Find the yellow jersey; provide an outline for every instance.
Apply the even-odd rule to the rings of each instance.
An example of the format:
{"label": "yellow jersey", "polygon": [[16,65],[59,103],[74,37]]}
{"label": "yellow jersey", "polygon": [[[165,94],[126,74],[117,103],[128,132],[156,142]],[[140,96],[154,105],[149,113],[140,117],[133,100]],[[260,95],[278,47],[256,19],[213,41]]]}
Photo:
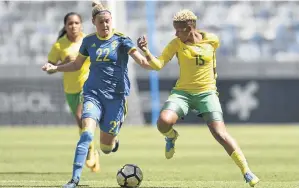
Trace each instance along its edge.
{"label": "yellow jersey", "polygon": [[173,39],[165,48],[162,53],[162,55],[158,58],[162,64],[159,68],[161,68],[167,64],[171,60],[174,55],[176,55],[180,69],[180,74],[175,86],[173,89],[180,90],[194,94],[197,94],[209,91],[216,91],[216,79],[217,75],[215,70],[216,66],[216,50],[219,46],[219,40],[217,36],[211,33],[199,32],[202,34],[203,38],[199,43],[195,44],[185,44],[178,38]]}
{"label": "yellow jersey", "polygon": [[[51,51],[48,55],[48,61],[56,65],[59,61],[63,62],[67,56],[77,56],[79,53],[79,49],[81,45],[83,39],[85,35],[86,34],[82,33],[82,39],[77,42],[71,42],[67,37],[67,35],[65,35],[58,40],[52,47]],[[73,94],[81,92],[84,84],[88,77],[89,71],[90,62],[90,58],[87,58],[84,63],[80,70],[73,72],[64,72],[63,74],[63,78],[64,92],[69,94]]]}

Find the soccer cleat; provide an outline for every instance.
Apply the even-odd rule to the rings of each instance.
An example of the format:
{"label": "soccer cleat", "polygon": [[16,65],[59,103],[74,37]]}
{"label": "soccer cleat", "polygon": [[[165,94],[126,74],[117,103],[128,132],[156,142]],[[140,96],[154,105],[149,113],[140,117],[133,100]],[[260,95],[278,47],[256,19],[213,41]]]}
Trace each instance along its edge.
{"label": "soccer cleat", "polygon": [[87,158],[86,156],[86,161],[85,163],[88,168],[92,168],[95,164],[96,162],[96,158],[93,151],[92,150],[90,146],[88,149]]}
{"label": "soccer cleat", "polygon": [[250,186],[253,187],[259,182],[259,178],[256,176],[251,172],[247,172],[244,174],[244,178],[247,184],[248,182]]}
{"label": "soccer cleat", "polygon": [[177,131],[175,130],[174,129],[175,135],[175,137],[173,138],[167,138],[167,137],[165,138],[166,144],[165,152],[165,156],[167,159],[171,159],[173,156],[175,152],[175,142],[177,139],[179,135]]}
{"label": "soccer cleat", "polygon": [[79,182],[79,180],[75,180],[71,179],[68,183],[62,186],[62,188],[76,188],[78,186]]}
{"label": "soccer cleat", "polygon": [[99,172],[100,170],[100,158],[99,153],[96,149],[96,151],[94,151],[95,163],[93,167],[91,167],[91,171],[94,172]]}
{"label": "soccer cleat", "polygon": [[119,140],[116,140],[115,142],[114,149],[113,147],[112,152],[114,152],[118,151],[119,145]]}

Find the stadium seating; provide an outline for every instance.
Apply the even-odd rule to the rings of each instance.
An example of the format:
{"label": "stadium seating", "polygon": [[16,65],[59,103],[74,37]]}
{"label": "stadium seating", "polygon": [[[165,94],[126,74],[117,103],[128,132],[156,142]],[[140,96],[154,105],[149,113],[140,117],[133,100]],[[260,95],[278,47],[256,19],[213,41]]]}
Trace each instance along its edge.
{"label": "stadium seating", "polygon": [[[163,47],[174,36],[174,32],[171,21],[173,14],[177,11],[184,8],[188,8],[194,11],[199,18],[198,25],[204,30],[213,32],[219,35],[221,42],[221,46],[218,52],[218,57],[229,59],[240,60],[237,62],[259,62],[265,60],[288,61],[298,57],[299,51],[299,2],[280,2],[270,1],[260,2],[256,1],[248,2],[228,1],[224,2],[218,1],[192,1],[188,2],[184,1],[180,2],[174,1],[157,1],[155,40],[154,47],[157,51],[161,51]],[[56,39],[58,32],[63,25],[62,19],[66,12],[72,11],[76,11],[83,15],[84,22],[84,29],[87,33],[93,31],[93,27],[90,23],[90,2],[82,1],[66,2],[60,1],[51,2],[45,1],[28,2],[4,1],[0,1],[0,18],[2,25],[0,29],[0,65],[11,64],[42,64],[51,46]],[[146,32],[147,28],[146,13],[146,3],[142,1],[127,1],[126,4],[127,15],[126,22],[130,25],[128,33],[133,39]],[[139,14],[131,14],[137,10]]]}
{"label": "stadium seating", "polygon": [[[273,1],[257,2],[254,1],[250,2],[234,2],[230,1],[216,2],[203,1],[189,2],[183,2],[159,2],[157,13],[161,15],[157,20],[156,26],[157,28],[156,36],[157,42],[155,47],[159,50],[173,37],[174,33],[171,22],[171,18],[175,12],[181,9],[186,8],[193,10],[199,18],[198,25],[205,30],[218,34],[221,40],[221,46],[218,52],[218,57],[240,60],[239,62],[258,62],[266,60],[269,61],[286,61],[294,59],[294,55],[299,53],[299,48],[297,44],[299,39],[299,25],[298,14],[299,2],[277,2]],[[139,16],[136,21],[144,18]],[[134,2],[137,3],[142,4],[142,2]]]}

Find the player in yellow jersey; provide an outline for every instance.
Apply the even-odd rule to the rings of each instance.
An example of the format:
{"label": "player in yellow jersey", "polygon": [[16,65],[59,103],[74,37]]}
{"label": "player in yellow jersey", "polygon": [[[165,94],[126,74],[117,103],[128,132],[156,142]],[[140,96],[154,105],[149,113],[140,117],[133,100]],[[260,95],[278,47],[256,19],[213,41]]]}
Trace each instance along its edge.
{"label": "player in yellow jersey", "polygon": [[[57,42],[53,45],[51,50],[48,55],[48,62],[52,64],[62,64],[74,61],[77,56],[83,39],[85,35],[82,31],[82,20],[79,14],[74,12],[70,12],[64,16],[64,26],[59,35]],[[88,57],[81,69],[75,72],[65,72],[63,76],[63,80],[64,90],[67,102],[72,112],[76,119],[79,129],[80,136],[82,131],[82,123],[81,119],[82,113],[82,91],[83,85],[87,78],[89,73],[90,60]],[[86,166],[90,168],[93,172],[97,172],[100,168],[98,152],[95,149],[94,142],[91,142],[86,160]]]}
{"label": "player in yellow jersey", "polygon": [[139,47],[144,53],[151,67],[155,70],[161,70],[176,54],[180,68],[180,76],[168,99],[165,103],[161,111],[157,124],[158,129],[166,138],[166,142],[165,155],[167,159],[172,158],[175,152],[175,142],[180,134],[172,127],[178,119],[184,117],[191,110],[196,111],[198,115],[204,119],[214,137],[223,147],[240,169],[247,183],[253,188],[259,181],[258,177],[253,174],[248,166],[246,159],[236,142],[227,131],[223,120],[223,116],[221,107],[217,93],[216,82],[217,75],[215,70],[216,66],[216,59],[215,52],[219,45],[219,40],[217,36],[211,33],[204,32],[196,29],[196,22],[197,18],[194,13],[189,10],[181,10],[173,17],[173,23],[176,33],[176,38],[169,43],[158,58],[154,57],[147,48],[147,41],[144,36],[139,38],[137,42]]}

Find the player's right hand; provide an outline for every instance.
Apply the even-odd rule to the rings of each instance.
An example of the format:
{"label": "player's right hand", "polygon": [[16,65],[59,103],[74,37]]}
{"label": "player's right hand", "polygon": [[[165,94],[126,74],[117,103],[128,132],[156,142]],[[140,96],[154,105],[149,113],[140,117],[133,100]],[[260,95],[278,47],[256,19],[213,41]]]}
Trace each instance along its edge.
{"label": "player's right hand", "polygon": [[75,61],[77,57],[75,56],[68,56],[64,59],[63,63],[75,62],[73,61]]}
{"label": "player's right hand", "polygon": [[48,74],[52,74],[56,72],[57,72],[57,66],[54,65],[50,63],[46,63],[42,68],[42,70],[47,72]]}
{"label": "player's right hand", "polygon": [[148,45],[147,38],[145,35],[142,36],[137,39],[137,44],[140,49],[145,52],[147,49],[148,51],[147,43]]}

